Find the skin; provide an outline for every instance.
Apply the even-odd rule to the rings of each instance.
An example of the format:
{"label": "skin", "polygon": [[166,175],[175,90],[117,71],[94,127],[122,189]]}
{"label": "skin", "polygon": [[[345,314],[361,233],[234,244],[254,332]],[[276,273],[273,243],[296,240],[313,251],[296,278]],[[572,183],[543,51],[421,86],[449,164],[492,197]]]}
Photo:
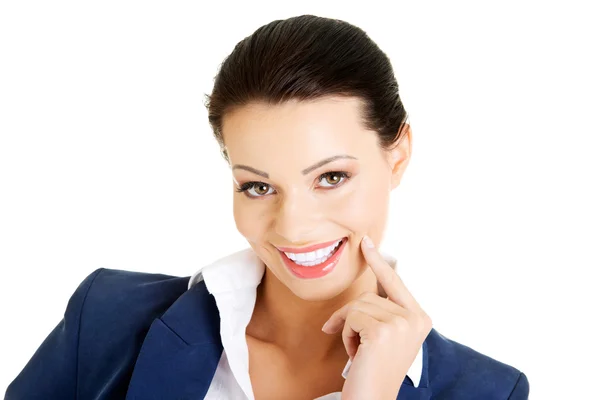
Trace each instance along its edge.
{"label": "skin", "polygon": [[[256,399],[281,398],[277,393],[296,393],[299,398],[314,398],[344,388],[344,400],[379,393],[381,399],[393,398],[428,332],[429,319],[399,280],[392,280],[385,271],[392,271],[376,249],[382,240],[386,226],[390,192],[398,186],[410,159],[412,140],[410,126],[406,125],[406,136],[389,151],[381,150],[376,133],[364,129],[359,119],[360,102],[356,98],[328,97],[310,101],[290,101],[282,105],[252,103],[228,112],[223,120],[223,136],[232,171],[234,189],[238,189],[247,182],[257,182],[245,193],[234,190],[234,215],[236,227],[266,266],[265,274],[258,288],[254,312],[246,331],[250,357],[250,374]],[[335,240],[348,236],[348,243],[335,270],[321,279],[302,279],[293,275],[283,263],[275,246],[300,247]],[[340,158],[307,172],[308,167],[335,155],[347,155],[353,158]],[[355,357],[348,380],[339,376],[349,356]],[[384,278],[390,299],[377,296],[377,282]],[[366,234],[376,243],[370,256],[361,243]],[[381,349],[398,348],[397,342],[413,346],[399,354]],[[327,333],[320,328],[331,318]],[[349,178],[339,175],[339,171],[350,174]],[[272,366],[267,373],[264,365]]]}

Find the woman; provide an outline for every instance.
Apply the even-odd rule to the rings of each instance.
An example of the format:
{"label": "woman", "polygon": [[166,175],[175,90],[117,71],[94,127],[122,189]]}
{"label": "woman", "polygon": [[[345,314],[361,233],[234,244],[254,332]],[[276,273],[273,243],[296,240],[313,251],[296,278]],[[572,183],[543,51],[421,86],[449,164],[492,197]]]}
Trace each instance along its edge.
{"label": "woman", "polygon": [[187,278],[101,269],[84,279],[71,298],[64,317],[7,390],[6,399],[423,399],[527,399],[529,388],[527,378],[522,372],[442,336],[397,275],[395,257],[377,251],[385,230],[390,191],[398,186],[410,159],[412,134],[389,59],[361,29],[342,21],[305,15],[265,25],[239,43],[221,67],[207,103],[210,124],[233,175],[235,224],[252,248],[229,255]]}

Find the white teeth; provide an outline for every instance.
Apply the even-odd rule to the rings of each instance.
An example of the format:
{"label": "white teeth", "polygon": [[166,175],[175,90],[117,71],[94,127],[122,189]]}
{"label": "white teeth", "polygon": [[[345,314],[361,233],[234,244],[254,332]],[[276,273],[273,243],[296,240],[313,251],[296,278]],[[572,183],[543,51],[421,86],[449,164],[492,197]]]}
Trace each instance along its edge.
{"label": "white teeth", "polygon": [[297,264],[304,266],[313,266],[321,263],[331,256],[335,249],[341,242],[344,239],[340,239],[335,243],[330,246],[314,251],[306,253],[295,253],[285,252],[289,259],[293,261]]}
{"label": "white teeth", "polygon": [[327,249],[319,249],[314,253],[316,253],[316,257],[319,258],[323,257],[324,255],[328,254],[325,250]]}

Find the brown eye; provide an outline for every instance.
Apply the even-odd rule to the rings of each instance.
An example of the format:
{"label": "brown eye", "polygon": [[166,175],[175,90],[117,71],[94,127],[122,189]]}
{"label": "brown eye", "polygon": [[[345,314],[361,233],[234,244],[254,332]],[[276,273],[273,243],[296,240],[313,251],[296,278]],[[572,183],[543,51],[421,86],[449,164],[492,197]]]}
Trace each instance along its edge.
{"label": "brown eye", "polygon": [[341,177],[338,175],[334,173],[333,173],[326,175],[327,181],[327,182],[332,184],[333,186],[341,181]]}
{"label": "brown eye", "polygon": [[254,198],[263,197],[269,193],[270,187],[268,184],[261,182],[257,182],[251,181],[253,182],[248,182],[243,184],[239,189],[236,189],[236,191],[244,193],[247,197]]}
{"label": "brown eye", "polygon": [[349,174],[341,171],[335,171],[333,172],[329,172],[324,174],[320,176],[319,180],[322,181],[324,178],[327,185],[324,186],[326,187],[333,187],[340,186],[340,182],[342,182],[348,179],[349,179]]}
{"label": "brown eye", "polygon": [[262,184],[257,184],[254,186],[255,192],[259,195],[263,195],[267,193],[269,188],[268,185]]}
{"label": "brown eye", "polygon": [[[269,194],[274,192],[270,185],[262,182],[252,181],[243,184],[235,191],[243,193],[248,197],[255,198],[265,197]],[[323,187],[331,189],[341,186],[344,182],[350,179],[351,174],[343,171],[334,171],[330,172],[327,172],[319,176],[319,181],[321,182],[325,179],[326,183]]]}

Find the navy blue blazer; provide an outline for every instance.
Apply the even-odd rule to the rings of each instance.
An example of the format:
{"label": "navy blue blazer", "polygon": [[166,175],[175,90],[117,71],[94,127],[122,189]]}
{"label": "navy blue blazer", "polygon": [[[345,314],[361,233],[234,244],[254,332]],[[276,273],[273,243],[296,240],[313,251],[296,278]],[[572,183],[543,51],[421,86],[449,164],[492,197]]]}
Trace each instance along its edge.
{"label": "navy blue blazer", "polygon": [[[7,388],[4,400],[62,400],[66,399],[87,400],[121,399],[134,400],[196,400],[203,399],[210,385],[223,349],[220,338],[220,319],[214,298],[201,281],[188,290],[189,278],[100,268],[89,275],[78,287],[68,302],[64,317],[36,351],[24,368]],[[416,388],[407,376],[396,398],[404,400],[445,399],[523,400],[528,398],[529,384],[526,376],[518,370],[446,338],[433,328],[424,343],[421,385]]]}

